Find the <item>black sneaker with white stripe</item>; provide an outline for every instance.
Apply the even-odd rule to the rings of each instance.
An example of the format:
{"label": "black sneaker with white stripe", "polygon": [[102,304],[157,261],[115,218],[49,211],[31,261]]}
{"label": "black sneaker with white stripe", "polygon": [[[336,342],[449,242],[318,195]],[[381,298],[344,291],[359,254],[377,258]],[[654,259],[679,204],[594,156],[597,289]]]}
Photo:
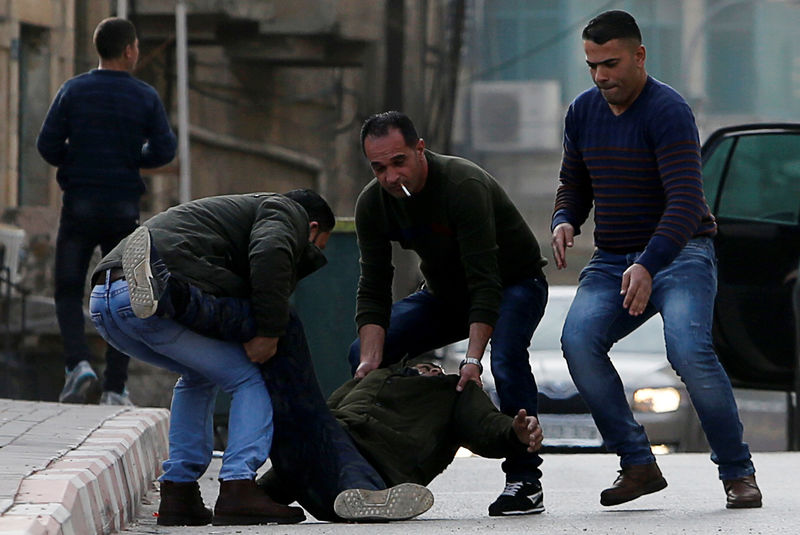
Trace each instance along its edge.
{"label": "black sneaker with white stripe", "polygon": [[498,498],[489,507],[489,516],[499,516],[533,514],[542,513],[545,509],[543,503],[543,493],[541,485],[539,481],[508,481],[504,490]]}

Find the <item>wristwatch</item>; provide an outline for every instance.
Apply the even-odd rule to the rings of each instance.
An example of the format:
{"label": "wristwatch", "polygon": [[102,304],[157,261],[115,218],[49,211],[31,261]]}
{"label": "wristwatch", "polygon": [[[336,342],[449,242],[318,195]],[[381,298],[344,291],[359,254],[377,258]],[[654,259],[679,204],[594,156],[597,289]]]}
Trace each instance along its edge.
{"label": "wristwatch", "polygon": [[470,357],[465,357],[459,365],[459,372],[466,364],[472,364],[478,366],[480,375],[483,373],[483,367],[480,360],[476,358]]}

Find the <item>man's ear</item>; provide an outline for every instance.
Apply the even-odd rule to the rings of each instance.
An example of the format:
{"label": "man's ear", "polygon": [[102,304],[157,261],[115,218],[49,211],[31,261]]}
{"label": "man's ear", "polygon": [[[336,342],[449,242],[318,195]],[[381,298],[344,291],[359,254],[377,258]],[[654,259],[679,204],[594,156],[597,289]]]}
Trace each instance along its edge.
{"label": "man's ear", "polygon": [[319,223],[316,221],[312,221],[310,222],[309,223],[309,241],[313,243],[316,239],[316,238],[319,233]]}

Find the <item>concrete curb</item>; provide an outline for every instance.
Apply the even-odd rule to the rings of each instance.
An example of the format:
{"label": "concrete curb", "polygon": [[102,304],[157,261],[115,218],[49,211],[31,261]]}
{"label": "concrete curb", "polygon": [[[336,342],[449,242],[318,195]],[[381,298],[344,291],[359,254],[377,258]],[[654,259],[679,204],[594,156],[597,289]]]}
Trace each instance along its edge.
{"label": "concrete curb", "polygon": [[[75,447],[59,451],[43,469],[34,469],[22,478],[12,503],[4,496],[0,508],[0,534],[56,534],[71,535],[106,534],[120,530],[136,517],[136,511],[151,483],[161,472],[160,462],[167,457],[169,412],[165,409],[145,409],[133,408],[120,410],[104,420],[102,415],[94,422],[101,422]],[[53,448],[44,436],[27,440],[29,448]],[[87,405],[85,411],[92,411]]]}

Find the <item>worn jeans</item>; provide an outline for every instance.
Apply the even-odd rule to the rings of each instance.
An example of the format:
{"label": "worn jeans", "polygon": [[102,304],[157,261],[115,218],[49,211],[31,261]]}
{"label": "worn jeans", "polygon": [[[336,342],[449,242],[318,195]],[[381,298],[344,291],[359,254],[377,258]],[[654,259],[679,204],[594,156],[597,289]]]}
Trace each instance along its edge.
{"label": "worn jeans", "polygon": [[563,327],[562,346],[573,380],[590,409],[608,449],[617,453],[622,467],[647,464],[655,461],[644,428],[635,421],[618,374],[608,356],[608,351],[614,343],[634,330],[655,314],[660,312],[664,325],[667,359],[685,384],[712,450],[711,458],[718,466],[720,479],[734,479],[755,473],[748,446],[743,442],[742,427],[730,382],[713,349],[711,331],[716,285],[716,261],[712,239],[698,238],[689,241],[677,257],[653,277],[652,294],[644,313],[636,318],[622,307],[623,297],[620,293],[623,272],[636,261],[639,253],[615,254],[598,249],[581,274],[578,289]]}
{"label": "worn jeans", "polygon": [[[491,368],[500,402],[500,411],[513,417],[522,408],[530,415],[538,415],[538,392],[532,372],[527,348],[545,309],[548,292],[547,284],[543,279],[534,277],[504,287],[498,319],[491,338]],[[393,303],[389,327],[386,333],[382,367],[399,361],[406,355],[413,357],[468,337],[468,304],[457,308],[451,303],[438,298],[424,289]],[[507,457],[502,466],[508,481],[537,480],[541,478],[541,457],[536,453],[525,452]],[[358,338],[350,347],[349,360],[354,374],[360,359],[360,342]]]}
{"label": "worn jeans", "polygon": [[[296,500],[318,520],[341,521],[333,510],[334,500],[341,491],[352,488],[375,490],[387,488],[382,478],[362,455],[346,431],[335,419],[328,408],[318,383],[302,323],[295,311],[291,310],[285,334],[280,338],[275,355],[261,367],[273,404],[274,435],[270,456],[272,468],[259,482],[275,500],[285,496],[286,503]],[[249,299],[212,296],[191,285],[185,285],[188,302],[185,308],[174,320],[197,332],[215,338],[244,342],[257,335]],[[169,286],[183,284],[170,279]]]}
{"label": "worn jeans", "polygon": [[138,359],[181,375],[173,390],[169,436],[169,459],[163,463],[164,472],[162,479],[177,482],[194,482],[206,471],[213,453],[213,415],[218,387],[231,395],[229,415],[228,443],[224,454],[219,477],[223,480],[252,479],[268,457],[273,439],[272,403],[258,365],[250,361],[240,343],[219,340],[198,334],[171,319],[155,316],[144,319],[136,318],[131,309],[127,281],[121,280],[95,286],[89,299],[92,319],[100,334],[116,348]]}
{"label": "worn jeans", "polygon": [[[66,368],[71,370],[82,360],[91,360],[84,328],[85,317],[83,312],[85,284],[90,262],[95,249],[99,246],[104,256],[137,227],[139,218],[138,201],[101,202],[74,198],[65,195],[56,242],[55,259],[55,295],[56,315],[63,342]],[[122,393],[126,383],[129,357],[109,344],[106,349],[106,364],[103,389]]]}
{"label": "worn jeans", "polygon": [[291,311],[285,335],[280,338],[276,354],[262,367],[266,383],[273,400],[275,432],[271,456],[273,470],[266,477],[273,476],[280,491],[293,498],[318,520],[340,521],[333,511],[333,503],[338,493],[349,488],[377,490],[386,488],[383,479],[361,454],[350,437],[328,409],[315,374],[302,323],[295,312]]}

